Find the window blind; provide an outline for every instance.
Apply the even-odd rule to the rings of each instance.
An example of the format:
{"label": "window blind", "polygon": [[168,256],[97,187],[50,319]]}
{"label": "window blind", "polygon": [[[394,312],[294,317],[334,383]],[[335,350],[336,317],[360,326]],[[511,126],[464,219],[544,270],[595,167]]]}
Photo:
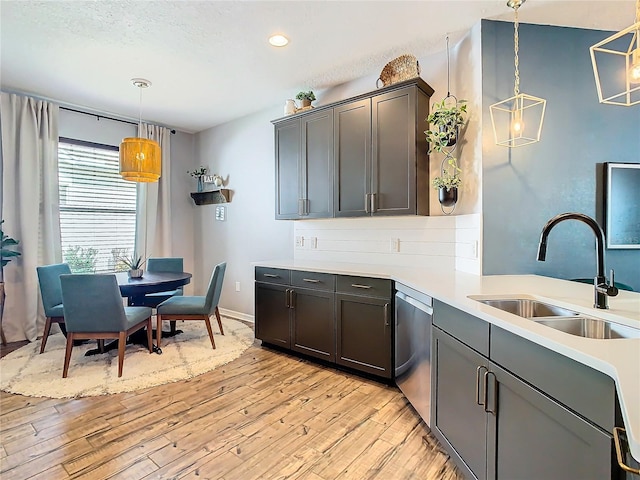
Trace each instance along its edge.
{"label": "window blind", "polygon": [[62,249],[64,261],[70,264],[71,270],[77,273],[84,272],[97,273],[114,271],[118,265],[117,258],[125,255],[130,255],[134,252],[136,209],[136,184],[122,180],[119,174],[119,153],[117,147],[92,144],[60,138],[58,150],[59,194]]}

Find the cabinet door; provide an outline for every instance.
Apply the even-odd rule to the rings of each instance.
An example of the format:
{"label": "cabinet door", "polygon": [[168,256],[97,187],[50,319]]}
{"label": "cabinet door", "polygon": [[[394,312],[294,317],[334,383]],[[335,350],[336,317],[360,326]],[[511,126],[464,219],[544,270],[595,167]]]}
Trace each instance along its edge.
{"label": "cabinet door", "polygon": [[294,119],[275,125],[275,169],[276,181],[275,204],[275,219],[293,219],[298,218],[301,211],[301,203],[300,180],[301,176],[300,167],[300,150],[301,132],[299,119]]}
{"label": "cabinet door", "polygon": [[492,364],[491,371],[497,382],[492,382],[497,388],[496,415],[489,415],[489,477],[501,480],[513,480],[565,479],[598,480],[612,478],[612,465],[611,460],[612,438],[558,403],[496,365]]}
{"label": "cabinet door", "polygon": [[310,115],[301,117],[302,133],[302,139],[301,196],[304,200],[303,211],[303,218],[327,218],[333,216],[333,170],[334,166],[333,157],[333,111],[329,109]]}
{"label": "cabinet door", "polygon": [[292,294],[292,350],[329,361],[335,361],[335,348],[334,293],[325,291],[295,288]]}
{"label": "cabinet door", "polygon": [[335,165],[334,210],[336,217],[364,216],[369,214],[370,208],[369,196],[371,185],[371,102],[369,98],[339,106],[334,108],[334,161]]}
{"label": "cabinet door", "polygon": [[469,478],[486,479],[487,464],[486,433],[486,415],[484,406],[478,405],[478,397],[484,397],[484,389],[482,383],[484,373],[488,371],[488,360],[484,357],[434,326],[432,330],[433,336],[432,341],[431,428],[436,437],[442,442],[449,445],[448,449],[452,457]]}
{"label": "cabinet door", "polygon": [[391,343],[391,300],[344,294],[336,294],[337,334],[337,363],[358,370],[386,378],[392,378]]}
{"label": "cabinet door", "polygon": [[416,88],[412,86],[373,97],[372,102],[372,173],[373,215],[403,215],[416,214]]}
{"label": "cabinet door", "polygon": [[290,337],[290,312],[288,298],[289,287],[283,285],[269,284],[255,282],[255,319],[256,337],[262,341],[290,349],[291,344]]}

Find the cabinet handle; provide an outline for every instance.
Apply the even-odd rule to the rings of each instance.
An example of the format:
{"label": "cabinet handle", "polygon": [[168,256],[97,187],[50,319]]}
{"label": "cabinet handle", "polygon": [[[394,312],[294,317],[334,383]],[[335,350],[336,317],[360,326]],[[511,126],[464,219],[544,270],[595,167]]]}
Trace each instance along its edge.
{"label": "cabinet handle", "polygon": [[296,293],[292,288],[290,291],[290,308],[295,309],[295,305]]}
{"label": "cabinet handle", "polygon": [[317,284],[315,283],[320,283],[320,280],[314,279],[303,278],[302,280],[305,282],[312,283]]}
{"label": "cabinet handle", "polygon": [[[476,391],[475,389],[476,401],[477,405],[481,406],[485,406],[485,402],[484,400],[480,398],[480,372],[483,370],[488,371],[486,367],[482,365],[481,365],[477,367],[476,372]],[[483,394],[483,398],[485,396],[484,392]]]}
{"label": "cabinet handle", "polygon": [[[493,372],[487,371],[484,375],[484,379],[485,395],[484,393],[485,401],[485,409],[484,407],[485,412],[490,413],[495,415],[497,411],[497,380],[495,375]],[[494,401],[492,407],[494,408],[489,408],[488,397],[488,379],[490,375],[493,377],[493,381]]]}
{"label": "cabinet handle", "polygon": [[266,277],[273,278],[280,278],[279,275],[272,274],[266,273],[262,274]]}
{"label": "cabinet handle", "polygon": [[356,284],[351,284],[351,287],[363,289],[371,289],[372,287],[368,285]]}
{"label": "cabinet handle", "polygon": [[385,326],[389,326],[389,303],[385,303],[384,308],[384,324]]}
{"label": "cabinet handle", "polygon": [[624,463],[623,457],[622,446],[620,436],[622,434],[626,435],[626,429],[619,427],[614,427],[613,431],[615,448],[616,450],[617,461],[620,467],[625,471],[638,475],[640,475],[640,470],[629,466]]}
{"label": "cabinet handle", "polygon": [[285,306],[286,308],[290,308],[290,289],[286,289],[285,292]]}
{"label": "cabinet handle", "polygon": [[371,197],[371,209],[370,207],[371,213],[375,213],[377,211],[377,207],[376,203],[377,195],[376,193],[372,193],[370,199]]}
{"label": "cabinet handle", "polygon": [[304,204],[304,215],[309,215],[310,211],[310,201],[309,199],[305,199]]}
{"label": "cabinet handle", "polygon": [[298,215],[300,216],[304,215],[304,199],[299,199],[298,202]]}
{"label": "cabinet handle", "polygon": [[369,195],[367,192],[364,196],[365,213],[370,213],[369,206],[370,204]]}

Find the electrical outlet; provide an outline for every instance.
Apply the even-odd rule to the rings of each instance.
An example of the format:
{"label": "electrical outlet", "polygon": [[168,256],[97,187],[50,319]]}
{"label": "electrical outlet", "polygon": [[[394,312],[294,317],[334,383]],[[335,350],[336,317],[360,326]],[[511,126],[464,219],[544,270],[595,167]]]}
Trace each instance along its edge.
{"label": "electrical outlet", "polygon": [[240,292],[240,282],[236,281],[238,282],[235,282],[235,290],[236,292]]}
{"label": "electrical outlet", "polygon": [[304,246],[304,237],[302,236],[296,236],[295,239],[295,247],[298,248],[303,248]]}
{"label": "electrical outlet", "polygon": [[392,253],[396,253],[400,252],[400,239],[398,238],[391,238],[390,245],[390,250]]}
{"label": "electrical outlet", "polygon": [[317,237],[311,237],[310,246],[311,249],[317,249]]}
{"label": "electrical outlet", "polygon": [[478,242],[477,240],[472,243],[472,258],[478,259]]}

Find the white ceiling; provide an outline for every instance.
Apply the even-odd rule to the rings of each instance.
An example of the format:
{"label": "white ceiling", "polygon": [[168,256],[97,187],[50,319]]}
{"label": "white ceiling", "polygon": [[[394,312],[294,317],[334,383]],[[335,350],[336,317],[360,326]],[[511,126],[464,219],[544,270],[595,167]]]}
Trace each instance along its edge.
{"label": "white ceiling", "polygon": [[[298,91],[312,89],[316,92],[361,77],[378,74],[388,61],[403,53],[412,53],[419,58],[445,49],[445,37],[449,33],[451,45],[482,18],[513,21],[513,13],[504,0],[390,1],[152,1],[134,0],[64,1],[0,0],[1,89],[33,94],[69,105],[126,118],[139,117],[139,91],[129,82],[134,76],[150,79],[154,85],[143,92],[142,119],[193,133],[274,105],[294,96]],[[530,0],[518,11],[522,22],[619,31],[635,20],[635,0]],[[288,47],[277,49],[266,43],[272,33],[283,33],[292,39]]]}

